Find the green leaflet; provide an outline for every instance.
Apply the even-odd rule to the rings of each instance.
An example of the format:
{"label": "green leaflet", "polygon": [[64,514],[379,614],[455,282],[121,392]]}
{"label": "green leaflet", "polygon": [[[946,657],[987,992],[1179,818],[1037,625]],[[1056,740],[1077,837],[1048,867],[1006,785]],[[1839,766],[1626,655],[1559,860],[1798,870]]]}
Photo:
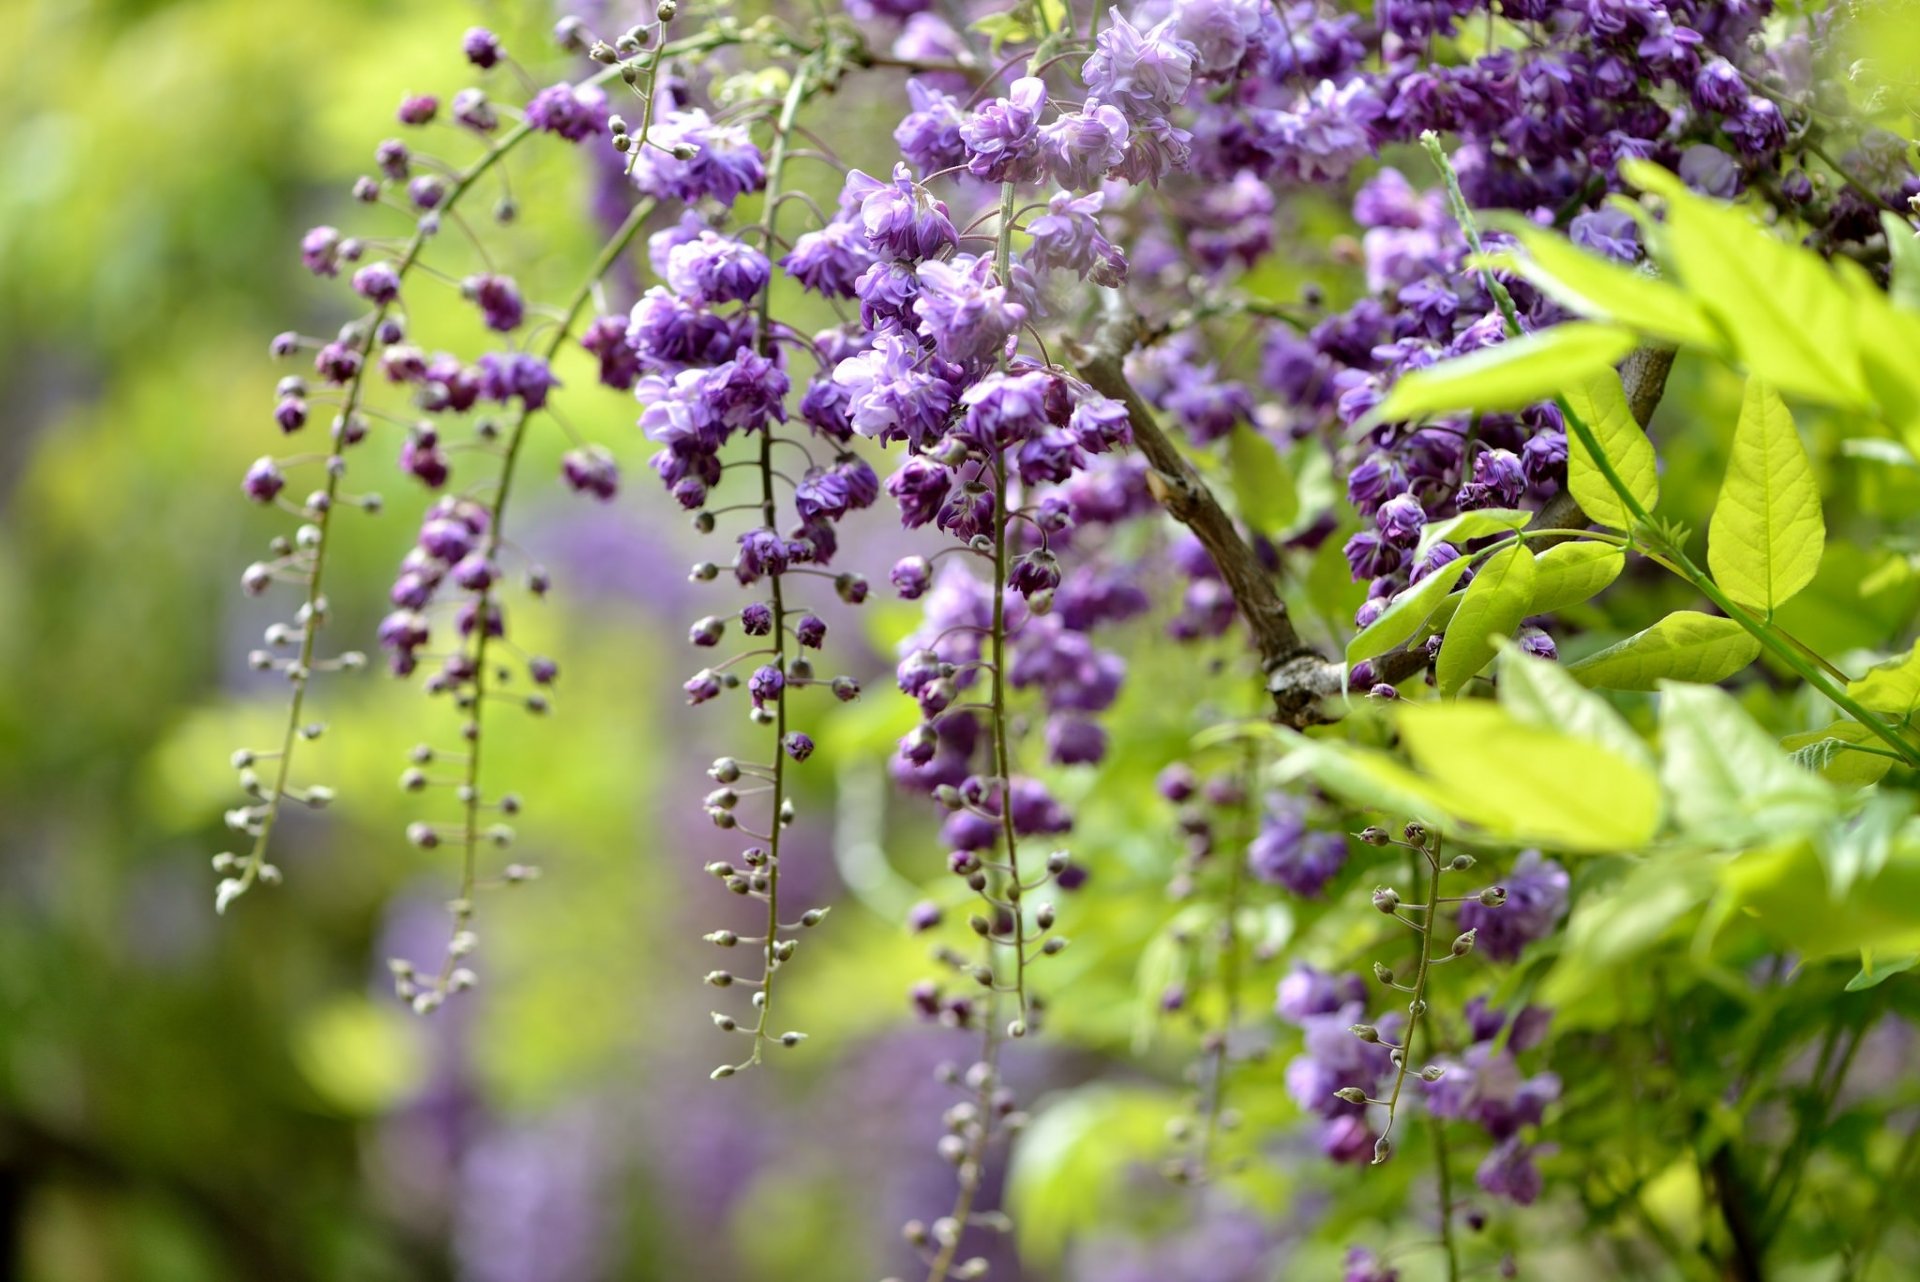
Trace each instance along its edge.
{"label": "green leaflet", "polygon": [[1717,584],[1735,601],[1767,617],[1815,578],[1825,546],[1825,529],[1818,486],[1789,409],[1779,395],[1757,377],[1749,377],[1732,444],[1726,477],[1709,525],[1708,564]]}
{"label": "green leaflet", "polygon": [[1653,758],[1646,743],[1608,702],[1579,685],[1558,663],[1529,656],[1513,645],[1506,645],[1495,662],[1499,703],[1518,721],[1538,728],[1564,732],[1607,748],[1628,762],[1651,767]]}
{"label": "green leaflet", "polygon": [[1469,511],[1441,521],[1428,524],[1423,530],[1415,553],[1416,561],[1422,559],[1440,541],[1460,544],[1494,534],[1521,529],[1533,518],[1534,513],[1526,510],[1493,508]]}
{"label": "green leaflet", "polygon": [[1228,442],[1229,481],[1241,519],[1257,533],[1277,534],[1292,524],[1299,512],[1297,485],[1285,460],[1269,440],[1243,424],[1234,430]]}
{"label": "green leaflet", "polygon": [[[1564,395],[1569,408],[1587,425],[1604,457],[1642,508],[1650,512],[1658,503],[1658,481],[1654,448],[1631,414],[1619,376],[1610,369],[1567,386]],[[1570,424],[1567,431],[1569,488],[1584,512],[1598,524],[1626,532],[1635,523],[1632,515]]]}
{"label": "green leaflet", "polygon": [[1396,595],[1378,618],[1350,641],[1346,649],[1346,659],[1349,666],[1387,652],[1413,636],[1469,567],[1470,558],[1462,556],[1428,575],[1418,583]]}
{"label": "green leaflet", "polygon": [[1516,410],[1551,397],[1564,386],[1609,370],[1636,345],[1634,334],[1619,327],[1582,322],[1557,325],[1415,371],[1403,376],[1367,418],[1372,423],[1414,419],[1441,412],[1475,410],[1490,412]]}
{"label": "green leaflet", "polygon": [[1903,792],[1877,790],[1868,796],[1858,812],[1816,834],[1815,848],[1827,876],[1830,893],[1835,900],[1843,899],[1857,882],[1871,881],[1885,866],[1892,853],[1896,837],[1913,812],[1914,796]]}
{"label": "green leaflet", "polygon": [[1674,175],[1646,161],[1624,161],[1619,169],[1629,182],[1663,197],[1666,203],[1663,243],[1667,263],[1686,290],[1709,313],[1729,339],[1739,362],[1785,389],[1825,403],[1863,409],[1871,403],[1862,369],[1855,308],[1846,288],[1816,255],[1777,239],[1756,225],[1746,213],[1691,193]]}
{"label": "green leaflet", "polygon": [[1519,842],[1536,842],[1569,851],[1593,853],[1632,850],[1649,843],[1658,829],[1662,808],[1659,783],[1651,769],[1591,740],[1523,722],[1498,705],[1482,701],[1404,704],[1398,718],[1403,745],[1421,771],[1450,796],[1474,796],[1477,822],[1495,835]]}
{"label": "green leaflet", "polygon": [[1904,218],[1888,210],[1880,215],[1891,258],[1891,278],[1888,295],[1895,306],[1908,311],[1920,311],[1920,237],[1916,237],[1912,225]]}
{"label": "green leaflet", "polygon": [[1847,693],[1868,710],[1905,722],[1920,705],[1920,642],[1907,656],[1877,665],[1847,686]]}
{"label": "green leaflet", "polygon": [[1613,582],[1625,564],[1625,549],[1606,543],[1587,540],[1577,540],[1555,545],[1538,553],[1531,611],[1536,614],[1550,613],[1589,599]]}
{"label": "green leaflet", "polygon": [[1437,683],[1442,696],[1453,695],[1494,656],[1496,643],[1510,636],[1529,612],[1534,575],[1534,555],[1518,541],[1494,553],[1478,571],[1450,622],[1436,664]]}
{"label": "green leaflet", "polygon": [[1814,772],[1838,786],[1858,788],[1879,782],[1894,764],[1883,741],[1863,724],[1852,721],[1838,721],[1823,729],[1787,736],[1780,741],[1782,749],[1788,752],[1797,765]]}
{"label": "green leaflet", "polygon": [[1732,850],[1746,841],[1771,841],[1797,830],[1806,830],[1831,817],[1838,809],[1838,793],[1815,775],[1795,765],[1763,728],[1726,692],[1714,687],[1662,681],[1659,719],[1662,773],[1678,824]]}
{"label": "green leaflet", "polygon": [[1894,976],[1911,970],[1920,963],[1920,955],[1911,954],[1890,958],[1877,962],[1872,959],[1871,950],[1862,950],[1862,966],[1860,972],[1844,986],[1846,992],[1861,991],[1875,987]]}
{"label": "green leaflet", "polygon": [[1495,255],[1490,265],[1519,275],[1568,310],[1594,320],[1613,322],[1667,343],[1712,351],[1722,346],[1722,337],[1700,304],[1672,283],[1581,249],[1562,236],[1548,231],[1522,217],[1489,214],[1486,221],[1519,238],[1526,255]]}
{"label": "green leaflet", "polygon": [[1181,1106],[1174,1094],[1145,1088],[1099,1085],[1057,1095],[1050,1106],[1039,1111],[1023,1131],[1008,1173],[1007,1202],[1015,1218],[1022,1255],[1048,1264],[1059,1259],[1073,1238],[1099,1224],[1102,1204],[1118,1196],[1123,1179],[1134,1164],[1150,1159],[1164,1149],[1166,1128]]}
{"label": "green leaflet", "polygon": [[1653,691],[1665,680],[1711,683],[1725,679],[1750,664],[1759,654],[1760,644],[1732,619],[1689,611],[1676,611],[1645,630],[1566,668],[1584,686],[1623,690]]}

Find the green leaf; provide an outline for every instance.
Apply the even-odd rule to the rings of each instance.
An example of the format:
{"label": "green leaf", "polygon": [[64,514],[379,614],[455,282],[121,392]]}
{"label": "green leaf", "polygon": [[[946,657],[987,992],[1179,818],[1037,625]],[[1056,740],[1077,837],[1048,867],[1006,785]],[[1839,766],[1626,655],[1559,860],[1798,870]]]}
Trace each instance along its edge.
{"label": "green leaf", "polygon": [[1846,693],[1868,710],[1905,723],[1920,705],[1920,642],[1908,655],[1877,665],[1848,685]]}
{"label": "green leaf", "polygon": [[1429,574],[1418,583],[1395,595],[1380,616],[1351,640],[1346,649],[1346,659],[1349,666],[1387,652],[1411,637],[1431,615],[1469,567],[1471,559],[1463,556]]}
{"label": "green leaf", "polygon": [[1624,851],[1643,847],[1657,832],[1662,808],[1659,783],[1652,771],[1602,744],[1520,721],[1502,706],[1482,701],[1402,705],[1398,718],[1403,745],[1421,771],[1450,796],[1472,796],[1476,822],[1502,838],[1580,852]]}
{"label": "green leaf", "polygon": [[1855,307],[1845,286],[1817,254],[1781,240],[1761,229],[1746,212],[1693,194],[1677,177],[1646,161],[1626,161],[1619,168],[1629,182],[1663,197],[1667,206],[1660,248],[1680,283],[1721,327],[1747,371],[1762,374],[1780,387],[1823,403],[1865,409],[1871,402],[1861,364]]}
{"label": "green leaf", "polygon": [[1816,835],[1815,847],[1827,876],[1830,893],[1835,900],[1844,899],[1855,883],[1873,880],[1887,864],[1897,835],[1913,812],[1915,801],[1910,793],[1878,792],[1869,795],[1857,814],[1847,817]]}
{"label": "green leaf", "polygon": [[1911,954],[1890,958],[1877,962],[1872,960],[1870,950],[1862,950],[1862,967],[1859,973],[1844,986],[1846,992],[1856,992],[1874,988],[1893,976],[1911,971],[1916,965],[1920,965],[1920,954]]}
{"label": "green leaf", "polygon": [[1528,510],[1494,508],[1469,511],[1441,521],[1430,523],[1424,527],[1415,553],[1416,561],[1422,560],[1435,545],[1441,542],[1460,544],[1482,537],[1523,528],[1536,515]]}
{"label": "green leaf", "polygon": [[1757,377],[1749,377],[1732,444],[1726,477],[1709,526],[1708,564],[1718,585],[1735,601],[1770,618],[1777,607],[1814,580],[1825,547],[1825,529],[1818,486],[1789,409],[1779,395]]}
{"label": "green leaf", "polygon": [[1880,215],[1891,258],[1891,277],[1888,294],[1894,306],[1911,311],[1920,311],[1920,241],[1908,220],[1890,211],[1885,211]]}
{"label": "green leaf", "polygon": [[1585,686],[1621,690],[1655,691],[1664,680],[1715,683],[1748,666],[1759,654],[1760,646],[1734,619],[1677,610],[1649,628],[1569,666],[1567,671]]}
{"label": "green leaf", "polygon": [[1648,950],[1665,937],[1675,924],[1708,900],[1714,889],[1718,858],[1697,853],[1639,861],[1626,875],[1600,891],[1582,896],[1568,920],[1563,951],[1540,989],[1541,999],[1557,1007],[1570,1005],[1599,986],[1617,985],[1624,972],[1621,963]]}
{"label": "green leaf", "polygon": [[[1588,426],[1603,456],[1643,510],[1651,511],[1658,503],[1658,481],[1654,448],[1632,415],[1619,376],[1610,370],[1567,385],[1564,395],[1569,407]],[[1572,424],[1567,425],[1569,489],[1587,515],[1602,526],[1624,531],[1631,528],[1635,519],[1599,467]]]}
{"label": "green leaf", "polygon": [[1810,828],[1832,817],[1838,808],[1838,794],[1816,776],[1796,765],[1730,694],[1715,687],[1662,681],[1659,717],[1662,772],[1679,826],[1708,838],[1725,849]]}
{"label": "green leaf", "polygon": [[1359,809],[1382,811],[1403,821],[1414,818],[1447,829],[1457,820],[1475,822],[1474,803],[1480,799],[1475,793],[1458,799],[1384,753],[1331,740],[1317,740],[1289,731],[1280,734],[1288,749],[1272,773],[1277,784],[1308,776],[1327,792]]}
{"label": "green leaf", "polygon": [[1588,540],[1574,540],[1547,548],[1536,555],[1536,572],[1531,609],[1534,614],[1546,614],[1588,600],[1613,582],[1624,566],[1625,550],[1607,543]]}
{"label": "green leaf", "polygon": [[1295,481],[1282,456],[1267,439],[1243,424],[1235,429],[1228,442],[1229,481],[1240,517],[1256,532],[1271,534],[1286,529],[1298,516],[1299,504]]}
{"label": "green leaf", "polygon": [[1565,308],[1588,319],[1615,323],[1669,344],[1711,351],[1721,346],[1722,336],[1700,305],[1681,288],[1639,270],[1582,250],[1563,235],[1542,228],[1521,216],[1488,215],[1488,223],[1516,236],[1526,250],[1526,255],[1497,255],[1492,266],[1515,273]]}
{"label": "green leaf", "polygon": [[1534,557],[1526,547],[1516,541],[1510,546],[1496,552],[1480,567],[1449,624],[1436,663],[1437,686],[1443,696],[1453,695],[1493,658],[1497,643],[1509,637],[1529,613],[1534,576]]}
{"label": "green leaf", "polygon": [[1824,729],[1789,735],[1781,740],[1781,746],[1799,766],[1818,774],[1837,786],[1856,788],[1876,784],[1895,764],[1882,740],[1863,724],[1852,721],[1838,721]]}
{"label": "green leaf", "polygon": [[1367,418],[1374,423],[1415,419],[1441,412],[1475,410],[1490,412],[1517,410],[1551,397],[1569,383],[1607,372],[1636,346],[1632,333],[1614,326],[1575,322],[1543,329],[1405,374]]}
{"label": "green leaf", "polygon": [[1046,1265],[1058,1261],[1075,1235],[1095,1229],[1135,1165],[1158,1156],[1165,1148],[1167,1125],[1180,1106],[1173,1094],[1136,1087],[1090,1086],[1056,1095],[1051,1106],[1039,1111],[1023,1130],[1012,1155],[1007,1194],[1023,1257]]}
{"label": "green leaf", "polygon": [[1608,748],[1625,760],[1650,767],[1654,761],[1646,743],[1611,705],[1583,687],[1554,661],[1531,657],[1512,644],[1503,647],[1496,662],[1497,700],[1517,721],[1542,729],[1557,730]]}

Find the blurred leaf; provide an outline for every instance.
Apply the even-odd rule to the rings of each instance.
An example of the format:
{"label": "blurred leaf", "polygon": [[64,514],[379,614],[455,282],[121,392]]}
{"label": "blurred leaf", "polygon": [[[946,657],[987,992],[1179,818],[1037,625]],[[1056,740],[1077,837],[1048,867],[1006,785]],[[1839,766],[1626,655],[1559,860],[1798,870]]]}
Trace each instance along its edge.
{"label": "blurred leaf", "polygon": [[1046,1267],[1057,1265],[1076,1236],[1099,1231],[1134,1167],[1152,1161],[1165,1146],[1168,1122],[1178,1113],[1178,1100],[1169,1094],[1135,1087],[1091,1086],[1057,1096],[1022,1131],[1013,1149],[1006,1196],[1023,1258]]}
{"label": "blurred leaf", "polygon": [[1495,266],[1519,275],[1569,311],[1592,320],[1612,322],[1667,343],[1710,351],[1720,346],[1720,335],[1699,304],[1680,288],[1637,269],[1585,251],[1559,233],[1547,231],[1521,216],[1489,216],[1489,223],[1518,237],[1527,252],[1523,255],[1496,255]]}
{"label": "blurred leaf", "polygon": [[1556,662],[1527,655],[1515,645],[1504,646],[1496,663],[1498,700],[1517,721],[1542,729],[1556,730],[1604,746],[1627,761],[1651,768],[1654,758],[1646,743],[1609,704],[1580,685]]}
{"label": "blurred leaf", "polygon": [[1614,326],[1569,321],[1407,373],[1396,382],[1384,401],[1367,416],[1370,423],[1395,422],[1451,411],[1497,412],[1517,410],[1551,397],[1564,386],[1606,373],[1636,345],[1632,333]]}
{"label": "blurred leaf", "polygon": [[1694,194],[1674,175],[1646,161],[1628,160],[1619,167],[1628,181],[1666,200],[1663,243],[1669,266],[1689,295],[1711,315],[1730,339],[1739,363],[1782,388],[1824,403],[1864,409],[1870,402],[1860,360],[1855,307],[1848,292],[1820,256],[1797,245],[1789,245],[1755,225],[1748,213]]}
{"label": "blurred leaf", "polygon": [[1437,684],[1442,696],[1454,695],[1493,658],[1497,644],[1510,636],[1528,614],[1534,573],[1534,555],[1522,544],[1516,541],[1493,554],[1479,569],[1448,626],[1436,663]]}
{"label": "blurred leaf", "polygon": [[292,1031],[294,1059],[310,1086],[330,1105],[352,1116],[370,1116],[396,1104],[418,1088],[424,1066],[417,1024],[396,1005],[378,1005],[364,997],[342,995],[304,1016]]}
{"label": "blurred leaf", "polygon": [[1863,950],[1861,970],[1845,986],[1845,991],[1852,992],[1862,991],[1876,987],[1896,975],[1908,972],[1920,963],[1920,954],[1909,954],[1874,962],[1869,950]]}
{"label": "blurred leaf", "polygon": [[1283,530],[1292,524],[1300,510],[1296,485],[1283,457],[1267,439],[1243,424],[1234,430],[1228,441],[1229,480],[1239,514],[1249,527],[1259,533],[1272,534]]}
{"label": "blurred leaf", "polygon": [[1818,777],[1800,768],[1730,695],[1714,686],[1661,682],[1660,717],[1661,771],[1679,824],[1726,849],[1814,827],[1837,811],[1837,794]]}
{"label": "blurred leaf", "polygon": [[1501,837],[1573,851],[1602,852],[1637,849],[1653,839],[1662,811],[1659,782],[1650,769],[1599,743],[1521,721],[1500,706],[1479,701],[1447,704],[1408,704],[1398,716],[1404,746],[1416,765],[1451,797],[1471,796],[1474,819]]}
{"label": "blurred leaf", "polygon": [[[1659,486],[1654,448],[1632,415],[1619,376],[1609,368],[1584,379],[1569,382],[1564,393],[1567,404],[1591,432],[1607,463],[1642,508],[1651,512],[1658,504]],[[1579,434],[1570,427],[1567,433],[1569,490],[1585,513],[1598,524],[1621,531],[1630,530],[1636,520],[1601,471]]]}
{"label": "blurred leaf", "polygon": [[1818,834],[1815,843],[1834,899],[1843,899],[1857,882],[1877,877],[1891,855],[1894,839],[1914,811],[1915,798],[1909,793],[1877,792],[1869,796],[1858,813],[1829,826]]}
{"label": "blurred leaf", "polygon": [[1651,691],[1667,680],[1716,683],[1749,665],[1759,654],[1759,643],[1735,620],[1688,611],[1675,611],[1647,629],[1571,665],[1566,670],[1585,686],[1621,690]]}
{"label": "blurred leaf", "polygon": [[1825,544],[1825,527],[1818,487],[1790,411],[1780,397],[1758,378],[1749,377],[1732,444],[1727,475],[1709,525],[1708,564],[1717,583],[1736,602],[1770,618],[1778,606],[1814,580]]}

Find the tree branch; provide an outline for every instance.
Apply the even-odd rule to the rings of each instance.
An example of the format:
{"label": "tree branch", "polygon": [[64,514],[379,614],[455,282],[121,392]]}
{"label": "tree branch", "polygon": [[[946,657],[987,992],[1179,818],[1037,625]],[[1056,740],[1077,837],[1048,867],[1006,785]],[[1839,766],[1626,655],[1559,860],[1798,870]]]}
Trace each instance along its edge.
{"label": "tree branch", "polygon": [[[1103,321],[1088,343],[1068,341],[1067,348],[1079,375],[1099,392],[1127,406],[1134,442],[1153,468],[1149,486],[1168,512],[1192,531],[1219,570],[1253,635],[1278,722],[1296,729],[1337,719],[1325,702],[1345,689],[1346,669],[1340,658],[1329,659],[1300,638],[1272,577],[1207,485],[1159,424],[1153,412],[1124,374],[1123,360],[1144,336],[1142,320],[1126,308],[1119,291],[1103,290]],[[1637,421],[1645,427],[1659,401],[1673,360],[1672,350],[1644,347],[1632,352],[1622,367],[1628,402]],[[1397,684],[1425,668],[1428,660],[1423,646],[1393,651],[1370,660],[1375,683]],[[1579,529],[1589,520],[1564,489],[1531,522],[1528,529]]]}

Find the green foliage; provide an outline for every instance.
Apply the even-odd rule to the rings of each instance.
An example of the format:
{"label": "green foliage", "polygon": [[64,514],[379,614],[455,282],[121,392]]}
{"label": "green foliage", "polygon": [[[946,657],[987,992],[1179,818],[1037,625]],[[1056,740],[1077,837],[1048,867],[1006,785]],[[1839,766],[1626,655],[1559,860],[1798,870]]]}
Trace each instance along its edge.
{"label": "green foliage", "polygon": [[1660,499],[1654,448],[1633,417],[1618,375],[1610,369],[1567,385],[1564,395],[1568,406],[1591,431],[1602,456],[1597,460],[1577,432],[1568,432],[1568,489],[1587,515],[1601,525],[1623,531],[1632,529],[1637,519],[1606,476],[1608,468],[1643,511],[1652,511]]}
{"label": "green foliage", "polygon": [[1291,525],[1299,513],[1300,505],[1296,482],[1281,454],[1265,437],[1245,425],[1235,428],[1227,443],[1228,477],[1240,516],[1254,530],[1269,534],[1278,533]]}
{"label": "green foliage", "polygon": [[1534,556],[1523,544],[1514,541],[1484,560],[1448,625],[1435,668],[1441,695],[1455,695],[1493,656],[1498,643],[1510,636],[1529,612],[1534,575]]}
{"label": "green foliage", "polygon": [[1386,399],[1369,414],[1370,422],[1389,422],[1454,410],[1505,411],[1518,409],[1547,398],[1562,387],[1607,372],[1634,347],[1632,332],[1609,325],[1569,323],[1529,334],[1409,373],[1394,384]]}
{"label": "green foliage", "polygon": [[1608,586],[1618,577],[1625,563],[1626,551],[1609,543],[1594,541],[1574,540],[1548,547],[1537,554],[1531,609],[1542,614],[1556,612],[1589,600]]}
{"label": "green foliage", "polygon": [[1825,526],[1817,483],[1789,409],[1775,392],[1757,378],[1749,378],[1732,446],[1727,476],[1709,528],[1708,562],[1717,583],[1734,601],[1766,616],[1814,580],[1825,545]]}
{"label": "green foliage", "polygon": [[1689,611],[1676,611],[1641,632],[1569,666],[1567,671],[1584,685],[1619,690],[1655,691],[1663,681],[1718,682],[1745,668],[1759,656],[1760,645],[1736,620]]}
{"label": "green foliage", "polygon": [[1472,563],[1469,557],[1461,557],[1441,567],[1393,598],[1379,617],[1350,641],[1345,651],[1349,666],[1385,653],[1412,638],[1432,616]]}

